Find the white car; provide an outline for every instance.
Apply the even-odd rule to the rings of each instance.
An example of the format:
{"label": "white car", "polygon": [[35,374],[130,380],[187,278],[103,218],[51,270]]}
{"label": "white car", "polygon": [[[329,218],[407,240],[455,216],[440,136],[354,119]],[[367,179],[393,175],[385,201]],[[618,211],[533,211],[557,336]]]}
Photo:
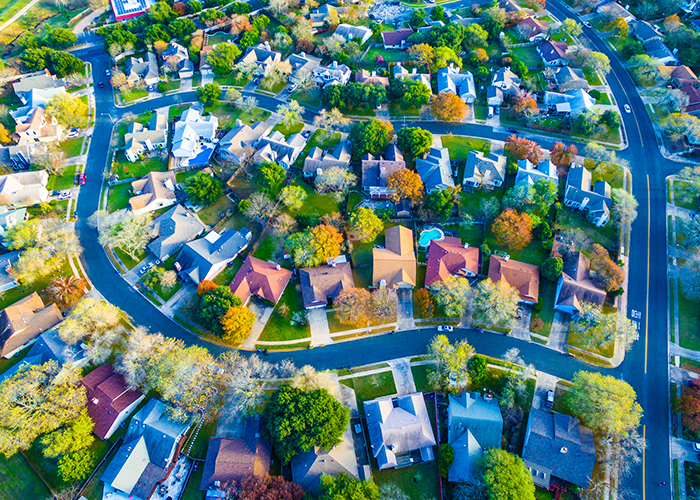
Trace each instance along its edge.
{"label": "white car", "polygon": [[593,27],[591,23],[587,21],[583,21],[582,24],[586,27],[590,29],[594,28]]}
{"label": "white car", "polygon": [[70,130],[66,137],[69,138],[74,138],[78,136],[78,131],[77,129],[74,129]]}
{"label": "white car", "polygon": [[70,190],[67,190],[60,192],[58,196],[56,197],[60,200],[66,200],[71,198],[72,197],[72,193]]}
{"label": "white car", "polygon": [[453,332],[453,326],[447,325],[441,325],[437,327],[437,331],[440,332]]}
{"label": "white car", "polygon": [[699,452],[700,452],[700,443],[694,442],[692,445],[694,451]]}
{"label": "white car", "polygon": [[105,70],[105,75],[109,77],[110,76],[111,76],[110,70],[108,69]]}
{"label": "white car", "polygon": [[631,106],[630,108],[629,104],[624,104],[624,108],[625,112],[629,114],[630,112],[631,114]]}

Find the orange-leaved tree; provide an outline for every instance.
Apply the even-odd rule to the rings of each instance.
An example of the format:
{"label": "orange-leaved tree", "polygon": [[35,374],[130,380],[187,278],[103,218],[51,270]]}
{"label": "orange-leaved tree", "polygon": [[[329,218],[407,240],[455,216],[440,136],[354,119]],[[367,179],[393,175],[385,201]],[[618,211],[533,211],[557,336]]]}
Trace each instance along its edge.
{"label": "orange-leaved tree", "polygon": [[208,280],[202,280],[199,284],[196,292],[199,297],[203,296],[214,289],[218,288],[218,285],[212,281]]}
{"label": "orange-leaved tree", "polygon": [[559,167],[564,167],[568,168],[578,154],[578,150],[575,145],[572,144],[567,147],[561,142],[557,141],[550,150],[550,155],[552,163],[553,163]]}
{"label": "orange-leaved tree", "polygon": [[395,192],[391,196],[392,201],[397,202],[402,199],[408,199],[415,203],[419,202],[423,199],[424,193],[424,185],[419,175],[415,172],[404,168],[395,172],[388,177],[387,182],[387,187]]}
{"label": "orange-leaved tree", "polygon": [[501,245],[512,251],[520,250],[526,246],[532,239],[533,221],[527,213],[519,213],[515,210],[510,208],[505,210],[496,218],[492,224],[491,229],[496,238],[497,242]]}
{"label": "orange-leaved tree", "polygon": [[468,108],[465,102],[457,95],[447,92],[443,92],[434,97],[432,101],[431,110],[432,114],[441,120],[449,122],[456,121],[461,121],[467,114]]}
{"label": "orange-leaved tree", "polygon": [[530,160],[534,165],[538,165],[542,155],[541,147],[535,142],[520,136],[512,135],[507,138],[505,146],[505,150],[516,158],[517,160],[526,159]]}

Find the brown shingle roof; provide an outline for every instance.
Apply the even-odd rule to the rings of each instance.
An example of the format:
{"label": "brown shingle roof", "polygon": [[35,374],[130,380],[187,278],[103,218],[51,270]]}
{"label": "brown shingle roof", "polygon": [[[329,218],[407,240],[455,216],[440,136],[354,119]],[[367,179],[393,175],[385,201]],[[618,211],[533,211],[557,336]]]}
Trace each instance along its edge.
{"label": "brown shingle roof", "polygon": [[0,314],[0,341],[2,345],[2,351],[0,355],[4,356],[20,347],[56,325],[62,321],[62,316],[58,307],[54,303],[46,307],[36,291],[30,295],[5,308]]}
{"label": "brown shingle roof", "polygon": [[167,172],[150,172],[140,179],[132,182],[132,188],[134,193],[141,193],[129,199],[129,204],[132,211],[143,208],[153,201],[161,199],[177,199],[174,190],[167,188],[165,184],[167,180],[171,181],[173,188],[177,183],[174,172],[169,171]]}
{"label": "brown shingle roof", "polygon": [[238,296],[245,304],[252,294],[270,302],[277,303],[292,276],[292,272],[277,265],[269,262],[263,261],[254,257],[248,256],[232,282],[230,288],[234,295]]}
{"label": "brown shingle roof", "polygon": [[537,303],[538,299],[539,285],[539,269],[537,266],[517,261],[511,259],[507,261],[501,257],[495,255],[491,255],[489,269],[489,278],[495,283],[503,280],[519,292],[521,300],[528,302]]}
{"label": "brown shingle roof", "polygon": [[304,307],[308,308],[327,304],[327,298],[331,296],[334,300],[342,290],[354,288],[354,280],[350,263],[346,262],[333,265],[320,266],[306,269],[299,270]]}
{"label": "brown shingle roof", "polygon": [[479,256],[479,251],[478,247],[471,247],[465,248],[460,239],[452,237],[447,237],[442,241],[432,240],[430,243],[425,282],[425,286],[429,286],[438,281],[443,281],[452,275],[467,277],[466,270],[474,274],[478,274]]}
{"label": "brown shingle roof", "polygon": [[379,286],[381,281],[385,280],[387,287],[397,287],[401,282],[412,286],[416,286],[416,259],[413,244],[413,232],[405,227],[398,225],[385,230],[385,249],[373,248],[373,286]]}

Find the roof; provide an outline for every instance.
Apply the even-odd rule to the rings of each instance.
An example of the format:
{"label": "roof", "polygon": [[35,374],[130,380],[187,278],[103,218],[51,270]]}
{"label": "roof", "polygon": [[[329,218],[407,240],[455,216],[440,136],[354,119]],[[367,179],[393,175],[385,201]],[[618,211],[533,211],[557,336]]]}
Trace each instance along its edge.
{"label": "roof", "polygon": [[538,45],[537,48],[545,62],[551,62],[563,59],[568,60],[567,53],[568,45],[564,42],[560,42],[549,40]]}
{"label": "roof", "polygon": [[334,33],[350,41],[354,38],[361,38],[363,42],[367,40],[372,34],[372,30],[365,26],[354,26],[344,23],[340,23],[337,27]]}
{"label": "roof", "polygon": [[206,229],[206,225],[201,221],[197,215],[190,212],[182,206],[177,204],[155,219],[152,224],[153,228],[158,234],[157,238],[148,244],[148,249],[158,258],[162,260],[174,254],[181,246],[199,235]]}
{"label": "roof", "polygon": [[277,303],[292,276],[292,272],[278,265],[258,259],[249,255],[237,273],[230,285],[231,291],[245,303],[246,303],[252,294],[270,302]]}
{"label": "roof", "polygon": [[124,137],[126,150],[134,150],[134,153],[144,149],[150,141],[150,145],[165,145],[167,142],[167,132],[168,126],[167,115],[156,113],[150,120],[148,128],[137,122],[134,122],[130,124]]}
{"label": "roof", "polygon": [[538,303],[539,283],[539,268],[540,267],[511,259],[507,260],[499,256],[492,254],[490,257],[489,272],[488,277],[495,283],[504,281],[517,290],[520,296],[520,300],[534,303]]}
{"label": "roof", "polygon": [[177,259],[176,263],[184,274],[196,283],[206,279],[211,279],[222,262],[229,262],[236,258],[248,245],[252,234],[250,230],[244,227],[239,230],[225,230],[220,233],[212,230],[205,237],[185,243]]}
{"label": "roof", "polygon": [[363,188],[367,189],[371,187],[387,187],[387,178],[397,171],[406,168],[403,154],[396,144],[389,144],[386,148],[383,156],[376,157],[368,153],[362,157],[362,184]]}
{"label": "roof", "polygon": [[317,147],[312,148],[305,160],[303,170],[306,175],[313,175],[318,173],[318,169],[325,170],[332,167],[337,167],[348,168],[350,163],[351,155],[351,145],[346,139],[337,145],[332,152],[325,154],[321,148]]}
{"label": "roof", "polygon": [[300,133],[293,134],[287,138],[279,131],[273,131],[270,135],[261,137],[257,146],[259,149],[255,152],[254,157],[257,161],[268,161],[286,165],[287,167],[291,166],[307,144],[307,139]]}
{"label": "roof", "polygon": [[151,79],[157,79],[159,77],[156,54],[147,51],[146,58],[137,58],[131,57],[127,60],[125,70],[126,68],[126,75],[128,80],[133,81],[140,79],[148,80]]}
{"label": "roof", "polygon": [[46,170],[13,173],[6,175],[0,176],[0,205],[30,205],[41,202],[46,201],[48,194],[46,187],[48,183],[49,175]]}
{"label": "roof", "polygon": [[376,71],[368,71],[364,69],[359,69],[355,74],[355,80],[357,83],[372,84],[380,85],[384,87],[389,86],[389,78],[377,75]]}
{"label": "roof", "polygon": [[210,439],[203,471],[200,489],[205,490],[213,486],[216,481],[223,483],[235,481],[239,482],[248,476],[264,476],[268,474],[270,466],[271,448],[269,444],[261,438],[262,427],[260,418],[251,418],[246,421],[244,435],[240,438],[232,439],[214,438]]}
{"label": "roof", "polygon": [[515,93],[521,84],[521,79],[507,67],[502,67],[493,74],[491,84],[501,89],[511,93]]}
{"label": "roof", "polygon": [[567,252],[562,256],[563,262],[563,271],[560,280],[555,299],[555,306],[568,306],[578,311],[581,311],[581,303],[585,302],[602,306],[606,297],[606,292],[590,280],[590,260],[581,252],[577,251],[575,252]]}
{"label": "roof", "polygon": [[337,61],[332,61],[330,66],[326,66],[320,65],[314,68],[313,71],[314,77],[317,82],[327,83],[331,83],[335,81],[345,83],[349,78],[352,72],[352,71],[346,64],[338,64]]}
{"label": "roof", "polygon": [[524,30],[526,34],[530,39],[541,34],[546,34],[548,30],[547,22],[546,24],[533,17],[528,17],[518,22],[517,26]]}
{"label": "roof", "polygon": [[395,78],[407,78],[418,81],[424,84],[428,89],[432,89],[431,84],[431,74],[422,74],[417,72],[417,68],[413,67],[410,73],[399,61],[394,67],[393,73]]}
{"label": "roof", "polygon": [[379,286],[383,280],[387,287],[396,287],[404,284],[412,286],[416,286],[416,258],[413,243],[413,232],[404,226],[398,225],[385,230],[385,248],[373,248],[373,286]]}
{"label": "roof", "polygon": [[280,61],[281,59],[281,53],[273,50],[267,45],[262,43],[253,47],[248,47],[244,55],[239,62],[248,63],[255,63],[264,70],[275,62]]}
{"label": "roof", "polygon": [[111,6],[116,18],[118,19],[132,17],[142,13],[149,9],[154,4],[154,0],[110,0]]}
{"label": "roof", "polygon": [[106,439],[109,431],[122,412],[144,396],[138,389],[130,389],[122,375],[115,372],[111,365],[104,363],[82,378],[81,382],[86,388],[87,407],[88,413],[94,424],[93,432],[101,439]]}
{"label": "roof", "polygon": [[260,138],[268,133],[271,127],[265,122],[257,122],[254,127],[241,123],[237,124],[231,129],[219,140],[218,147],[218,153],[228,159],[239,161],[244,153],[244,148],[252,148]]}
{"label": "roof", "polygon": [[585,208],[592,213],[608,213],[612,205],[611,189],[609,184],[604,181],[597,181],[591,190],[591,172],[581,165],[577,165],[569,169],[564,196],[565,201],[576,203],[583,205],[585,202]]}
{"label": "roof", "polygon": [[395,31],[382,31],[381,34],[382,39],[385,46],[399,46],[403,47],[407,41],[409,37],[415,33],[413,29],[407,28],[403,28]]}
{"label": "roof", "polygon": [[550,180],[557,184],[558,182],[557,170],[556,165],[549,160],[541,161],[535,167],[528,159],[524,159],[517,162],[518,169],[514,186],[518,186],[526,184],[531,186],[540,179]]}
{"label": "roof", "polygon": [[420,177],[426,190],[431,191],[435,189],[446,189],[455,187],[452,172],[449,151],[447,148],[437,148],[431,147],[427,155],[423,158],[416,159],[416,170]]}
{"label": "roof", "polygon": [[467,273],[471,273],[475,275],[479,273],[479,248],[461,244],[461,239],[453,237],[445,237],[443,241],[433,240],[430,243],[428,255],[425,282],[425,286],[431,286],[434,282],[444,281],[450,276],[467,277]]}
{"label": "roof", "polygon": [[662,40],[658,39],[652,39],[642,43],[646,54],[653,58],[658,59],[670,60],[677,61],[676,57],[671,50],[664,44]]}
{"label": "roof", "polygon": [[455,66],[453,62],[449,66],[439,69],[437,73],[438,93],[449,92],[460,96],[466,102],[471,103],[476,97],[476,92],[473,74],[468,71],[462,73],[459,67]]}
{"label": "roof", "polygon": [[354,281],[352,272],[352,268],[349,262],[344,262],[299,270],[301,289],[304,305],[307,308],[314,307],[327,304],[328,297],[334,299],[344,290],[354,288]]}
{"label": "roof", "polygon": [[572,68],[568,66],[565,66],[554,69],[554,78],[561,90],[567,90],[575,88],[581,88],[585,90],[589,90],[590,86],[584,76],[583,71],[579,68]]}
{"label": "roof", "polygon": [[698,87],[687,85],[680,88],[683,93],[687,95],[689,99],[689,103],[686,108],[686,112],[691,113],[696,111],[700,109],[700,90]]}
{"label": "roof", "polygon": [[372,456],[376,458],[380,470],[397,466],[397,456],[404,453],[431,447],[436,445],[436,440],[422,393],[413,393],[394,398],[387,396],[364,402],[364,406]]}
{"label": "roof", "polygon": [[187,158],[191,159],[196,157],[202,148],[201,141],[212,142],[216,137],[216,133],[218,126],[218,118],[213,115],[202,117],[197,109],[191,107],[183,113],[179,121],[175,122],[172,143],[172,155],[177,158]]}
{"label": "roof", "polygon": [[176,195],[174,190],[177,183],[174,171],[168,171],[166,172],[150,172],[140,179],[132,182],[132,189],[135,195],[129,199],[129,203],[131,211],[136,211],[145,208],[152,203],[161,200],[176,200]]}
{"label": "roof", "polygon": [[13,265],[19,260],[22,250],[17,250],[0,255],[0,290],[7,290],[16,286],[19,284],[15,281],[15,276],[13,270]]}
{"label": "roof", "polygon": [[662,40],[666,37],[660,32],[651,24],[646,21],[640,20],[635,23],[634,30],[634,34],[639,40],[644,41],[656,38]]}
{"label": "roof", "polygon": [[614,19],[621,17],[624,19],[637,19],[629,11],[616,2],[609,2],[600,6],[596,8],[598,12],[606,14]]}
{"label": "roof", "polygon": [[464,182],[475,182],[481,184],[486,184],[505,180],[506,170],[506,157],[492,153],[485,157],[481,151],[470,151],[466,163],[464,173]]}
{"label": "roof", "polygon": [[545,92],[544,99],[544,105],[556,107],[558,112],[573,112],[586,110],[596,112],[595,104],[596,100],[590,96],[588,92],[582,88],[575,88],[564,93],[550,92]]}
{"label": "roof", "polygon": [[2,345],[1,356],[5,356],[60,323],[63,319],[59,308],[53,303],[45,307],[39,293],[35,292],[8,306],[0,312],[0,341]]}
{"label": "roof", "polygon": [[583,488],[587,488],[590,482],[596,457],[594,440],[592,431],[580,425],[578,419],[570,416],[554,412],[550,413],[534,408],[530,412],[528,423],[528,430],[522,455],[527,467],[531,464],[549,469],[552,475]]}
{"label": "roof", "polygon": [[14,93],[18,95],[32,90],[33,89],[47,89],[52,88],[65,87],[65,83],[63,79],[57,79],[55,75],[51,75],[48,70],[44,70],[21,78],[12,84]]}
{"label": "roof", "polygon": [[321,59],[302,52],[298,54],[292,53],[285,59],[285,62],[291,65],[293,75],[298,75],[300,71],[308,71],[310,72],[321,63]]}

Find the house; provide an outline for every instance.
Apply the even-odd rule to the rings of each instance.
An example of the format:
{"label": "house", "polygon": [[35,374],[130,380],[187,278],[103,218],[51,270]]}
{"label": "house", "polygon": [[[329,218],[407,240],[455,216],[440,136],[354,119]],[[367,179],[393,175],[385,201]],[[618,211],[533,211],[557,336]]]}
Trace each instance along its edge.
{"label": "house", "polygon": [[596,457],[594,438],[592,431],[582,426],[575,417],[554,412],[547,412],[534,408],[530,412],[525,437],[522,457],[526,467],[530,470],[535,485],[547,489],[560,489],[561,480],[584,489],[590,484]]}
{"label": "house", "polygon": [[319,7],[309,14],[309,19],[312,24],[312,28],[328,28],[332,25],[337,24],[339,19],[339,13],[337,9],[329,4],[324,4]]}
{"label": "house", "polygon": [[253,156],[255,163],[272,162],[278,164],[288,170],[294,163],[307,144],[307,139],[300,133],[296,133],[292,135],[287,139],[280,131],[274,131],[272,134],[261,137],[257,142],[258,149]]}
{"label": "house", "polygon": [[365,413],[372,456],[377,460],[377,465],[380,470],[407,466],[434,460],[433,446],[437,444],[423,395],[418,392],[395,397],[387,396],[364,402]]}
{"label": "house", "polygon": [[323,86],[328,85],[346,85],[349,81],[353,71],[345,64],[340,64],[336,61],[332,61],[331,66],[325,66],[319,65],[313,69],[313,79],[319,84]]}
{"label": "house", "polygon": [[421,74],[417,72],[417,68],[414,67],[410,73],[399,61],[394,67],[393,72],[394,78],[407,78],[423,83],[426,87],[432,91],[431,82],[431,78],[430,74]]}
{"label": "house", "polygon": [[233,294],[238,297],[246,304],[252,296],[256,296],[266,301],[277,304],[292,276],[292,272],[275,263],[263,261],[249,255],[237,273],[230,285],[230,288]]}
{"label": "house", "polygon": [[37,90],[45,90],[59,88],[65,88],[65,81],[62,79],[58,79],[46,69],[38,72],[23,75],[16,81],[12,83],[13,91],[25,106],[28,100],[27,94]]}
{"label": "house", "polygon": [[577,89],[588,91],[590,87],[588,82],[585,78],[583,72],[580,68],[572,68],[568,66],[565,66],[554,69],[554,80],[556,83],[560,92],[564,92]]}
{"label": "house", "polygon": [[700,82],[692,69],[684,65],[680,65],[678,66],[670,66],[671,71],[669,77],[670,75],[671,84],[676,88],[680,89],[686,86],[700,87]]}
{"label": "house", "polygon": [[432,147],[424,158],[416,158],[416,170],[420,177],[428,194],[434,191],[439,190],[447,189],[455,187],[454,181],[452,175],[449,151],[447,148],[436,148]]}
{"label": "house", "polygon": [[167,417],[167,405],[156,399],[152,399],[133,416],[122,445],[100,478],[105,483],[104,494],[109,499],[109,494],[119,492],[126,497],[135,500],[147,500],[161,482],[167,479],[179,457],[180,450],[185,440],[189,424],[176,422]]}
{"label": "house", "polygon": [[[432,28],[438,26],[445,26],[444,22],[440,20],[436,21],[432,20],[429,17],[424,20],[425,26],[420,27],[415,30],[419,33],[422,33],[428,31]],[[447,14],[448,10],[444,13]]]}
{"label": "house", "polygon": [[334,34],[344,38],[348,42],[352,41],[356,38],[360,38],[360,46],[370,39],[373,33],[371,29],[366,26],[355,26],[343,23],[342,23],[337,26]]}
{"label": "house", "polygon": [[405,50],[408,46],[408,38],[415,33],[412,28],[402,28],[395,31],[382,31],[381,35],[385,51],[386,50]]}
{"label": "house", "polygon": [[539,267],[534,265],[505,258],[492,254],[490,258],[488,277],[495,283],[503,281],[518,291],[520,297],[520,301],[526,304],[534,305],[538,302],[539,294]]}
{"label": "house", "polygon": [[306,309],[322,308],[326,306],[329,298],[333,301],[344,290],[354,288],[354,282],[352,268],[349,262],[343,257],[340,262],[332,261],[326,265],[299,270],[302,298]]}
{"label": "house", "polygon": [[520,85],[522,81],[516,74],[506,67],[502,67],[493,74],[491,82],[491,86],[498,88],[506,95],[515,95],[520,88]]}
{"label": "house", "polygon": [[341,437],[340,443],[329,450],[323,450],[317,447],[294,456],[291,461],[291,472],[293,482],[299,485],[307,492],[318,492],[322,475],[336,476],[343,473],[355,478],[360,477],[351,427],[349,423]]}
{"label": "house", "polygon": [[428,252],[425,282],[426,287],[429,287],[435,283],[445,281],[448,277],[453,276],[465,278],[476,276],[479,272],[480,263],[479,260],[479,247],[471,247],[468,243],[462,244],[461,238],[451,237],[445,237],[442,241],[434,240],[430,241]]}
{"label": "house", "polygon": [[224,230],[220,233],[212,230],[203,238],[188,242],[183,247],[175,263],[175,268],[184,279],[188,279],[197,284],[204,280],[213,280],[222,270],[248,247],[252,234],[250,230],[244,227],[239,230]]}
{"label": "house", "polygon": [[463,185],[475,188],[483,187],[491,189],[496,187],[500,187],[505,180],[506,172],[506,157],[492,153],[486,156],[480,151],[470,151],[466,163],[464,172]]}
{"label": "house", "polygon": [[13,83],[13,91],[23,105],[8,112],[16,124],[13,136],[19,145],[31,144],[41,142],[51,142],[63,139],[65,130],[55,118],[46,116],[45,108],[50,99],[56,95],[65,93],[65,81],[57,78],[46,71],[30,74]]}
{"label": "house", "polygon": [[448,480],[452,482],[472,481],[476,463],[488,449],[500,449],[503,430],[503,420],[498,400],[489,395],[483,396],[477,392],[470,393],[466,392],[457,396],[449,395],[448,417],[447,421],[448,431],[448,442],[452,447],[454,454],[454,460],[448,471]]}
{"label": "house", "polygon": [[131,122],[124,137],[125,143],[125,155],[130,162],[136,162],[145,151],[151,151],[167,147],[168,117],[164,114],[156,113],[149,122],[148,128],[137,122]]}
{"label": "house", "polygon": [[468,104],[473,104],[476,98],[476,92],[473,74],[468,71],[462,73],[459,67],[455,66],[453,62],[450,62],[449,66],[438,70],[437,73],[438,93],[449,92],[459,96]]}
{"label": "house", "polygon": [[599,227],[606,225],[610,218],[610,209],[612,205],[611,188],[607,182],[603,181],[597,181],[592,187],[591,174],[585,167],[579,165],[570,167],[567,179],[564,196],[564,205],[571,208],[587,212],[587,217],[589,221]]}
{"label": "house", "polygon": [[53,142],[62,140],[65,135],[65,131],[62,125],[59,124],[56,118],[46,115],[44,107],[35,107],[23,122],[18,122],[15,127],[15,132],[12,137],[21,145],[39,142]]}
{"label": "house", "polygon": [[116,21],[121,22],[144,14],[155,4],[155,0],[110,0],[111,7]]}
{"label": "house", "polygon": [[386,148],[383,156],[377,157],[369,153],[364,154],[361,159],[362,177],[362,189],[369,194],[371,198],[386,199],[394,192],[387,187],[387,180],[393,173],[406,168],[406,164],[403,153],[395,144],[389,144]]}
{"label": "house", "polygon": [[140,179],[131,183],[132,188],[134,195],[129,200],[129,206],[132,212],[137,214],[151,212],[158,209],[169,206],[175,203],[177,198],[175,191],[175,186],[177,183],[174,171],[166,172],[150,172]]}
{"label": "house", "polygon": [[542,42],[547,38],[548,32],[548,28],[547,24],[533,17],[528,17],[517,23],[518,28],[530,42]]}
{"label": "house", "polygon": [[558,185],[557,166],[549,160],[540,161],[538,165],[534,165],[527,159],[517,161],[517,166],[518,168],[514,185],[515,187],[523,185],[533,186],[539,179],[548,180],[553,182]]}
{"label": "house", "polygon": [[639,41],[643,43],[653,39],[657,39],[663,41],[665,37],[655,26],[650,23],[646,21],[635,21],[632,26],[632,30],[635,38]]}
{"label": "house", "polygon": [[146,58],[137,58],[131,57],[126,61],[125,72],[127,83],[132,86],[136,85],[140,82],[142,82],[146,85],[154,85],[158,83],[159,79],[159,75],[156,54],[147,51]]}
{"label": "house", "polygon": [[171,256],[176,254],[184,244],[192,240],[204,232],[207,227],[199,218],[197,215],[192,213],[181,205],[177,204],[154,220],[152,224],[153,228],[158,234],[155,240],[149,243],[147,247],[152,254],[158,259],[164,262]]}
{"label": "house", "polygon": [[218,125],[218,118],[213,115],[202,117],[197,109],[191,107],[183,113],[179,121],[174,124],[174,132],[172,142],[172,156],[178,160],[182,166],[193,166],[206,165],[214,152]]}
{"label": "house", "polygon": [[576,316],[581,312],[581,304],[585,302],[601,306],[605,303],[606,292],[590,279],[590,261],[582,252],[576,251],[574,252],[567,252],[562,256],[563,262],[563,271],[556,288],[554,307],[556,311]]}
{"label": "house", "polygon": [[289,64],[292,68],[292,72],[289,76],[289,82],[299,84],[302,76],[309,74],[313,74],[313,70],[321,64],[321,59],[307,54],[303,52],[298,54],[292,53],[286,58],[284,62]]}
{"label": "house", "polygon": [[256,68],[253,74],[260,76],[268,76],[275,63],[281,61],[281,53],[271,49],[269,43],[265,42],[253,47],[248,47],[244,55],[239,62],[245,64],[255,64]]}
{"label": "house", "polygon": [[504,96],[503,91],[499,88],[492,85],[487,87],[487,105],[489,106],[500,107],[504,100]]}
{"label": "house", "polygon": [[645,53],[657,61],[657,63],[667,65],[678,65],[679,61],[672,51],[659,39],[653,39],[643,43]]}
{"label": "house", "polygon": [[[700,1],[696,0],[686,0],[679,6],[686,14],[691,14],[700,10]],[[689,27],[695,31],[700,31],[700,21],[693,20],[689,22]]]}
{"label": "house", "polygon": [[254,417],[246,420],[242,426],[242,432],[238,432],[235,438],[229,439],[219,437],[211,438],[208,447],[199,490],[207,491],[221,484],[241,481],[247,477],[253,476],[257,477],[266,476],[270,470],[271,452],[271,446],[261,436],[263,430],[260,417]]}
{"label": "house", "polygon": [[23,207],[33,205],[38,203],[47,202],[49,194],[46,188],[50,176],[46,170],[38,170],[40,171],[18,172],[0,176],[0,206]]}
{"label": "house", "polygon": [[567,66],[569,62],[567,54],[568,47],[566,43],[549,40],[542,43],[537,46],[537,51],[546,66]]}
{"label": "house", "polygon": [[217,154],[222,160],[240,164],[244,161],[249,153],[255,146],[261,138],[269,134],[271,127],[267,122],[259,122],[252,127],[237,120],[237,124],[219,140],[218,145]]}
{"label": "house", "polygon": [[309,154],[305,160],[303,170],[303,174],[305,178],[313,177],[332,167],[338,167],[348,169],[350,164],[351,156],[351,144],[346,140],[342,141],[330,152],[325,153],[321,148],[315,147],[310,150]]}
{"label": "house", "polygon": [[700,109],[700,87],[687,85],[680,88],[681,91],[688,96],[689,101],[686,107],[686,112],[692,114],[697,114]]}
{"label": "house", "polygon": [[551,113],[557,113],[567,115],[574,113],[588,111],[596,113],[597,109],[595,105],[596,101],[586,90],[580,89],[570,90],[565,93],[549,92],[545,92],[544,99],[544,103]]}
{"label": "house", "polygon": [[413,232],[404,226],[398,225],[385,230],[385,248],[373,248],[373,278],[372,283],[374,287],[403,288],[412,288],[416,286],[416,259],[413,241]]}
{"label": "house", "polygon": [[55,304],[45,305],[36,291],[29,295],[8,306],[0,312],[0,344],[2,344],[0,355],[5,358],[11,357],[29,342],[33,341],[43,333],[50,330],[60,323],[63,318],[60,310]]}
{"label": "house", "polygon": [[189,58],[188,50],[177,42],[171,41],[168,47],[161,55],[163,61],[162,66],[163,73],[171,71],[177,74],[179,78],[192,78],[194,73],[194,64]]}
{"label": "house", "polygon": [[209,76],[214,74],[211,66],[208,60],[208,55],[214,50],[214,46],[210,45],[206,45],[201,48],[200,55],[199,69],[202,76]]}
{"label": "house", "polygon": [[5,206],[0,206],[0,237],[4,236],[7,230],[24,221],[27,217],[26,208],[21,208],[10,210]]}
{"label": "house", "polygon": [[13,268],[14,264],[19,260],[22,250],[15,250],[17,251],[10,252],[0,255],[0,293],[4,292],[11,289],[15,288],[20,285],[16,280]]}
{"label": "house", "polygon": [[625,8],[617,2],[612,1],[596,7],[596,12],[604,16],[610,20],[614,20],[619,18],[623,19],[629,24],[636,20],[636,17],[633,15]]}
{"label": "house", "polygon": [[387,77],[378,76],[376,71],[372,70],[371,72],[364,69],[361,69],[355,73],[355,82],[369,85],[371,84],[380,85],[383,87],[387,87],[389,84],[389,78]]}
{"label": "house", "polygon": [[88,414],[94,423],[93,433],[99,438],[104,440],[110,438],[144,398],[143,394],[138,389],[130,388],[121,374],[115,372],[110,364],[104,363],[83,377],[80,382],[86,389],[87,408]]}

